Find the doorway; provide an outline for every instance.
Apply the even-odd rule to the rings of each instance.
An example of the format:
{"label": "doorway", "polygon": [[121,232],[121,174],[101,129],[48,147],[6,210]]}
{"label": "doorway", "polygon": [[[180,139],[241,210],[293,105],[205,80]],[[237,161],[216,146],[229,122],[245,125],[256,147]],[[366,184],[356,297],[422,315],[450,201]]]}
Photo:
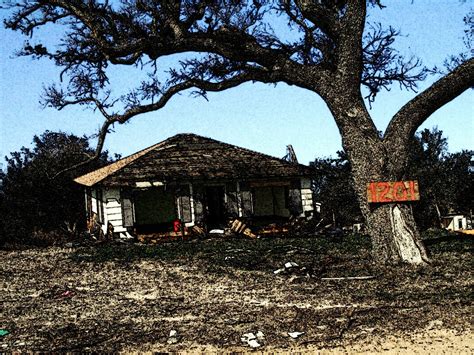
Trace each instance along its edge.
{"label": "doorway", "polygon": [[209,228],[214,228],[222,225],[225,221],[225,206],[224,199],[225,193],[224,186],[205,186],[205,194],[207,206],[207,223]]}

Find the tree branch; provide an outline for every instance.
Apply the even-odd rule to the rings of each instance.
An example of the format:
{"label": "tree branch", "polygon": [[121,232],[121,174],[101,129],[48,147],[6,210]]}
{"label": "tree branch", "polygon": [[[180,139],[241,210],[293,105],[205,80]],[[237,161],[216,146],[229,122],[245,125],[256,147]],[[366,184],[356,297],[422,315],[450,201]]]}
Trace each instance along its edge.
{"label": "tree branch", "polygon": [[361,44],[363,39],[363,35],[366,17],[367,4],[365,0],[351,0],[347,2],[345,13],[340,26],[338,45],[338,56],[337,61],[338,73],[340,77],[353,82],[353,87],[359,89],[360,78],[363,71],[363,58]]}
{"label": "tree branch", "polygon": [[71,171],[83,166],[87,165],[97,160],[100,156],[103,150],[104,145],[106,136],[109,131],[109,127],[114,122],[110,121],[105,121],[102,126],[98,133],[98,142],[95,150],[94,155],[83,161],[63,169],[59,171],[51,177],[54,179],[63,174],[69,171]]}
{"label": "tree branch", "polygon": [[158,101],[154,103],[146,105],[141,105],[127,109],[124,113],[111,115],[105,112],[103,103],[95,98],[91,97],[70,101],[64,100],[61,107],[65,107],[69,105],[93,102],[106,118],[98,134],[98,143],[94,155],[86,160],[58,172],[52,177],[54,178],[68,171],[73,170],[97,160],[102,152],[107,134],[111,125],[115,123],[121,124],[125,123],[135,116],[145,113],[159,110],[175,95],[183,91],[194,87],[200,90],[214,92],[226,90],[232,88],[249,81],[272,82],[275,80],[270,78],[270,74],[263,72],[254,71],[253,73],[245,72],[230,79],[224,80],[220,82],[213,82],[196,79],[192,79],[175,85],[171,87],[163,93]]}
{"label": "tree branch", "polygon": [[392,119],[387,128],[384,139],[388,145],[401,139],[411,139],[417,129],[430,115],[474,85],[474,58],[471,59],[458,66],[455,70],[440,79],[403,106]]}
{"label": "tree branch", "polygon": [[157,102],[145,105],[140,105],[130,108],[121,114],[112,115],[112,119],[122,124],[126,122],[136,115],[159,110],[164,107],[173,96],[187,89],[196,88],[205,92],[209,91],[213,92],[222,91],[232,88],[249,81],[270,82],[274,82],[269,73],[259,72],[256,71],[252,73],[245,72],[228,79],[218,82],[214,82],[192,78],[186,81],[181,82],[172,86],[163,92],[161,96]]}

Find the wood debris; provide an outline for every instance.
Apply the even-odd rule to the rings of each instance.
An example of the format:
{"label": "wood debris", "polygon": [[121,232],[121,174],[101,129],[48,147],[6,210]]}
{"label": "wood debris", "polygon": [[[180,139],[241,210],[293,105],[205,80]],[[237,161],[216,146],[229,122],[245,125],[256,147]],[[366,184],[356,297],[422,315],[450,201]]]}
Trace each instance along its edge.
{"label": "wood debris", "polygon": [[231,224],[231,231],[238,234],[242,234],[248,237],[253,238],[257,238],[257,235],[252,232],[250,228],[248,228],[246,224],[237,219],[235,219]]}

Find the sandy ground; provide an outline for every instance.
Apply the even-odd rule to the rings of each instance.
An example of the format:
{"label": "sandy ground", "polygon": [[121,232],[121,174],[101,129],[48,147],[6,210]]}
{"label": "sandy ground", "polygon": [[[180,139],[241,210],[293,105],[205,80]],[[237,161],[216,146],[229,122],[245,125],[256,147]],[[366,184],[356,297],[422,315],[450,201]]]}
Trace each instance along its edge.
{"label": "sandy ground", "polygon": [[[0,251],[1,264],[0,279],[1,300],[0,327],[10,333],[0,338],[0,351],[115,351],[132,352],[163,351],[252,351],[251,347],[240,339],[244,334],[262,332],[257,350],[266,352],[357,353],[474,353],[474,341],[470,326],[472,319],[472,245],[460,251],[450,251],[433,255],[434,265],[424,269],[411,269],[403,266],[381,270],[372,268],[364,248],[355,253],[337,253],[330,250],[323,255],[313,256],[314,250],[301,246],[300,240],[277,244],[283,253],[272,255],[275,245],[251,245],[245,250],[222,241],[209,247],[190,243],[187,249],[176,252],[176,243],[165,247],[125,246],[33,249],[20,251]],[[373,276],[367,280],[323,280],[322,277]],[[272,272],[289,260],[298,262],[298,266],[277,274]],[[303,332],[297,339],[290,338],[288,332]],[[176,336],[170,338],[170,331],[176,331]],[[174,253],[162,254],[163,248]]]}

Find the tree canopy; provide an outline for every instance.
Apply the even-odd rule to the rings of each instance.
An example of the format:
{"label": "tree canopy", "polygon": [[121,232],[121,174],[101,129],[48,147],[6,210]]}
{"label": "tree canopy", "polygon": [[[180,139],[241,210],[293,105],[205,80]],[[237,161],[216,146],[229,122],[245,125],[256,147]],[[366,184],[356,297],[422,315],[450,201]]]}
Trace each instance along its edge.
{"label": "tree canopy", "polygon": [[[172,96],[190,88],[195,95],[205,96],[208,91],[221,91],[251,81],[270,83],[282,82],[315,91],[326,101],[333,100],[340,87],[358,91],[361,84],[368,89],[367,100],[372,101],[380,90],[389,88],[391,84],[397,83],[408,89],[416,89],[418,81],[426,77],[427,71],[416,58],[404,58],[392,47],[399,31],[378,23],[366,23],[367,6],[384,6],[380,0],[362,1],[267,1],[263,0],[235,1],[184,0],[180,1],[134,0],[108,1],[13,1],[9,5],[17,11],[5,23],[6,27],[20,31],[31,37],[38,28],[49,24],[62,25],[66,34],[55,48],[49,48],[41,42],[26,42],[21,55],[49,58],[62,68],[61,78],[68,78],[67,85],[54,85],[47,87],[43,100],[43,104],[60,109],[72,104],[91,105],[105,116],[105,120],[100,132],[98,152],[102,149],[105,136],[111,125],[124,123],[137,115],[162,108]],[[435,110],[458,95],[470,85],[473,62],[464,56],[453,73],[404,108],[393,119],[387,130],[387,139],[395,139],[399,135],[413,134],[418,126]],[[114,97],[109,86],[108,69],[112,65],[132,65],[148,73],[148,77],[127,93],[119,97]],[[183,54],[173,67],[163,67],[159,59],[174,54]],[[357,124],[373,134],[375,128],[371,122],[363,120]],[[344,120],[335,115],[339,126],[346,126]],[[287,25],[286,31],[277,31],[282,23]],[[402,118],[409,115],[413,118],[408,121]],[[351,117],[351,121],[362,120]]]}
{"label": "tree canopy", "polygon": [[0,191],[0,210],[3,222],[0,233],[5,240],[16,241],[30,241],[33,231],[48,231],[79,227],[85,223],[84,193],[82,187],[73,182],[73,178],[99,167],[110,161],[107,151],[100,154],[100,159],[78,169],[56,176],[58,172],[69,166],[83,161],[88,157],[94,154],[94,149],[90,147],[87,138],[61,132],[54,132],[46,131],[42,135],[33,137],[33,148],[22,147],[20,151],[13,152],[6,159],[7,165]]}

